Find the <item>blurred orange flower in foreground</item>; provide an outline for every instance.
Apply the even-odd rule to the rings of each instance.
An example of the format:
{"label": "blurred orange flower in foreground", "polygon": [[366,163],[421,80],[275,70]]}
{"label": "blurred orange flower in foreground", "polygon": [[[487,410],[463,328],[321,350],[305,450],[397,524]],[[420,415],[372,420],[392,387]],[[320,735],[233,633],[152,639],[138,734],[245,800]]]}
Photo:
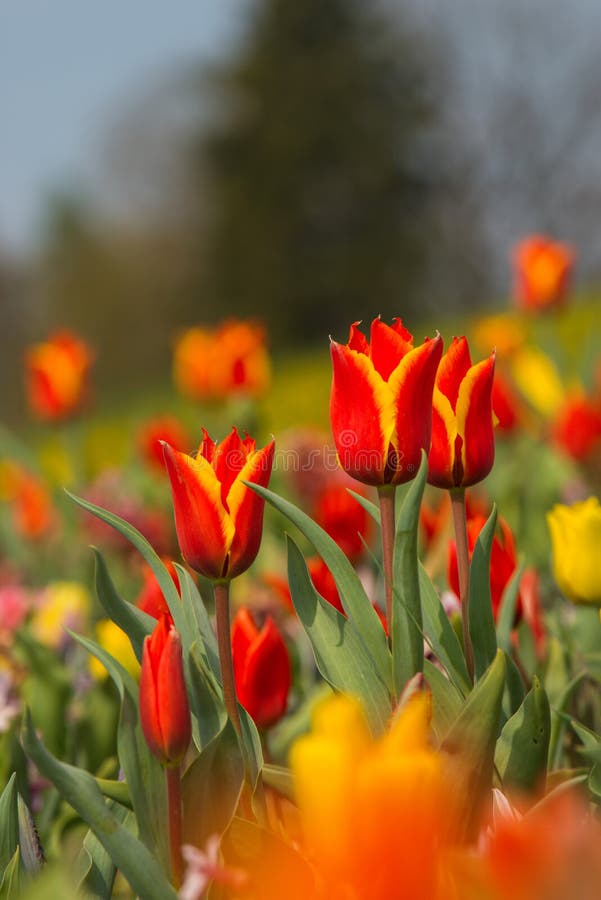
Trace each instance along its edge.
{"label": "blurred orange flower in foreground", "polygon": [[266,336],[264,328],[256,322],[228,319],[214,329],[196,327],[186,330],[177,341],[174,352],[174,378],[176,386],[181,393],[195,400],[223,400],[236,395],[258,397],[266,391],[270,382],[270,361],[266,346]]}
{"label": "blurred orange flower in foreground", "polygon": [[66,329],[52,334],[47,341],[29,347],[25,356],[25,372],[27,400],[32,413],[36,418],[46,421],[55,421],[67,419],[81,411],[89,396],[89,372],[94,359],[88,344]]}
{"label": "blurred orange flower in foreground", "polygon": [[515,274],[514,293],[517,305],[523,309],[533,311],[541,311],[562,305],[567,295],[574,262],[574,252],[569,245],[555,241],[540,235],[533,235],[524,239],[514,248],[512,256]]}

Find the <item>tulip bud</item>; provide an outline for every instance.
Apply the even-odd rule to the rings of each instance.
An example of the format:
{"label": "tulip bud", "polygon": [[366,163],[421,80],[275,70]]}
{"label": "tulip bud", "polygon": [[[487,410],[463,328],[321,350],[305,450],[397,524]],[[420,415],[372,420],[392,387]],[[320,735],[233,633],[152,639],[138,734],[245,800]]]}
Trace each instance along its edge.
{"label": "tulip bud", "polygon": [[284,715],[291,683],[291,667],[287,648],[272,618],[268,617],[260,631],[257,627],[248,609],[242,607],[235,617],[232,628],[232,646],[234,673],[238,699],[260,728],[265,728],[273,724]]}
{"label": "tulip bud", "polygon": [[178,634],[166,615],[162,615],[151,635],[146,637],[144,641],[139,693],[140,718],[143,733],[150,750],[164,766],[177,765],[186,753],[191,737],[191,718],[184,677],[181,642]]}

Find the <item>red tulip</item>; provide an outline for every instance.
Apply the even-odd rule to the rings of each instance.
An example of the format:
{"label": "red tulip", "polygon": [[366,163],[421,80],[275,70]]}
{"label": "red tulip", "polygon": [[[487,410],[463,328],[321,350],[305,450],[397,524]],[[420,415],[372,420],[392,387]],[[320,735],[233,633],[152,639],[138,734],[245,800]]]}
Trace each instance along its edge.
{"label": "red tulip", "polygon": [[556,242],[540,235],[533,235],[521,241],[513,250],[513,261],[515,269],[515,284],[514,289],[516,304],[526,310],[539,311],[559,306],[564,302],[568,289],[574,262],[574,251],[568,244]]}
{"label": "red tulip", "polygon": [[559,412],[552,428],[552,435],[556,444],[571,457],[578,461],[585,461],[595,449],[601,448],[601,403],[593,401],[583,394],[573,394],[567,398]]}
{"label": "red tulip", "polygon": [[495,354],[472,367],[468,344],[465,337],[454,338],[438,369],[434,391],[432,443],[429,456],[429,482],[438,487],[451,489],[470,486],[482,480],[491,470],[494,460],[494,445],[492,400]]}
{"label": "red tulip", "polygon": [[370,344],[354,323],[351,327],[349,341],[346,345],[330,342],[333,371],[330,410],[332,429],[340,463],[347,473],[358,480],[371,485],[399,484],[412,480],[420,463],[421,451],[429,449],[432,429],[431,404],[436,370],[442,354],[442,339],[438,336],[414,348],[412,336],[403,326],[399,318],[390,327],[377,318],[372,323]]}
{"label": "red tulip", "polygon": [[337,543],[352,562],[356,561],[363,553],[365,548],[364,542],[368,537],[371,530],[371,519],[367,510],[348,492],[346,481],[350,482],[348,486],[353,487],[353,483],[341,472],[342,480],[333,480],[321,491],[316,500],[314,512],[314,519]]}
{"label": "red tulip", "polygon": [[[153,571],[149,565],[144,565],[144,584],[136,600],[136,606],[141,610],[156,619],[159,619],[161,615],[166,615],[171,618],[170,611],[158,581]],[[163,561],[179,593],[181,593],[178,575],[172,560],[164,559]]]}
{"label": "red tulip", "polygon": [[[513,535],[508,523],[500,516],[497,524],[500,534],[494,534],[491,555],[490,576],[491,598],[493,613],[496,620],[501,603],[504,591],[517,567],[517,560]],[[458,578],[456,544],[450,540],[449,545],[447,574],[450,587],[459,597],[459,582]],[[471,558],[477,539],[486,521],[486,517],[478,515],[468,520],[468,545]],[[517,596],[516,617],[521,617],[521,596]]]}
{"label": "red tulip", "polygon": [[257,555],[261,540],[264,500],[245,486],[244,481],[267,487],[271,472],[275,446],[273,441],[257,452],[254,440],[247,436],[242,440],[235,429],[218,445],[205,433],[196,458],[178,451],[168,444],[164,445],[165,461],[172,488],[177,536],[183,557],[192,568],[213,581],[228,581],[245,571],[252,563]]}
{"label": "red tulip", "polygon": [[51,421],[66,419],[80,411],[88,396],[88,377],[93,358],[91,351],[84,342],[68,331],[61,331],[54,334],[45,342],[34,345],[27,350],[25,359],[26,373],[26,391],[31,412],[39,419]]}
{"label": "red tulip", "polygon": [[291,684],[291,668],[289,655],[285,644],[272,618],[268,617],[260,631],[247,608],[241,608],[235,617],[232,628],[232,647],[234,674],[238,699],[260,728],[265,728],[275,723],[285,714],[288,696]]}
{"label": "red tulip", "polygon": [[497,429],[501,432],[508,434],[514,432],[519,425],[523,414],[520,401],[508,379],[497,371],[495,374],[492,395],[492,401],[493,411],[497,421]]}
{"label": "red tulip", "polygon": [[144,641],[139,693],[139,701],[141,725],[144,736],[151,751],[164,766],[177,765],[186,753],[191,737],[191,719],[184,677],[181,644],[179,635],[166,615],[161,615],[152,634],[146,637]]}
{"label": "red tulip", "polygon": [[190,447],[191,443],[188,433],[183,425],[176,417],[169,415],[161,415],[146,421],[137,434],[137,441],[140,453],[151,468],[164,470],[164,460],[162,442],[168,443],[175,449],[182,451]]}

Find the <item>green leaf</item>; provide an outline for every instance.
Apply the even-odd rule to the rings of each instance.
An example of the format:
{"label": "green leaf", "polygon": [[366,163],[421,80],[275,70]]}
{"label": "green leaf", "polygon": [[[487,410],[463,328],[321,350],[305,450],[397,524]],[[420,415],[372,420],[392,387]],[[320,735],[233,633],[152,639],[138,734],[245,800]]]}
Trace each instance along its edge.
{"label": "green leaf", "polygon": [[15,851],[4,871],[0,887],[0,896],[1,900],[17,900],[21,895],[21,888],[22,884],[20,858],[20,850],[18,846]]}
{"label": "green leaf", "polygon": [[476,684],[460,712],[442,741],[441,748],[448,756],[450,771],[450,782],[459,807],[459,820],[462,824],[462,837],[471,840],[477,836],[483,805],[489,795],[492,783],[494,755],[498,732],[506,669],[504,653],[498,651],[492,664]]}
{"label": "green leaf", "polygon": [[[317,593],[310,578],[302,553],[292,539],[288,536],[288,574],[291,593],[297,614],[312,644],[317,666],[323,676],[336,690],[353,694],[361,699],[371,726],[376,735],[384,731],[391,712],[391,700],[387,689],[375,670],[373,660],[358,635],[352,622],[347,619]],[[383,633],[381,622],[379,626]]]}
{"label": "green leaf", "polygon": [[526,792],[540,787],[546,771],[546,767],[551,727],[549,702],[545,691],[536,675],[531,688],[519,709],[506,723],[502,730],[495,752],[495,765],[502,779],[503,788],[516,788]]}
{"label": "green leaf", "polygon": [[121,805],[130,809],[132,808],[132,803],[127,782],[95,777],[96,783],[103,795],[107,798],[115,801]]}
{"label": "green leaf", "polygon": [[89,639],[73,634],[75,638],[105,665],[119,692],[121,699],[121,708],[117,736],[118,754],[140,830],[140,837],[149,850],[162,862],[166,871],[168,864],[167,812],[165,780],[162,768],[147,746],[140,724],[138,706],[138,686],[132,677],[109,653]]}
{"label": "green leaf", "polygon": [[289,769],[280,766],[270,765],[264,765],[262,775],[264,783],[294,803],[295,801],[294,783],[292,773]]}
{"label": "green leaf", "polygon": [[525,696],[525,689],[523,680],[520,672],[511,656],[505,653],[506,669],[506,688],[503,701],[503,711],[507,720],[520,708]]}
{"label": "green leaf", "polygon": [[393,677],[395,694],[399,695],[406,683],[417,673],[423,671],[423,642],[418,563],[418,537],[419,513],[427,476],[427,455],[422,451],[422,459],[417,475],[410,484],[397,520],[394,544],[393,569],[392,653],[393,659]]}
{"label": "green leaf", "polygon": [[480,678],[494,659],[497,651],[496,631],[492,609],[490,583],[490,562],[497,517],[496,507],[494,507],[476,542],[471,560],[469,590],[469,631],[474,653],[474,667],[476,679]]}
{"label": "green leaf", "polygon": [[202,848],[209,836],[216,833],[221,835],[229,824],[237,807],[244,780],[244,767],[235,730],[229,720],[222,731],[201,753],[185,772],[182,779],[183,817],[183,842]]}
{"label": "green leaf", "polygon": [[97,596],[106,613],[128,636],[137,659],[141,662],[144,638],[152,632],[156,624],[156,620],[120,597],[114,585],[103,557],[98,548],[92,547],[95,559],[95,583]]}
{"label": "green leaf", "polygon": [[427,658],[424,662],[424,675],[432,695],[432,729],[439,742],[447,732],[460,713],[463,703],[463,698],[451,681],[432,663]]}
{"label": "green leaf", "polygon": [[[88,861],[79,885],[79,890],[97,900],[111,900],[113,893],[113,886],[117,869],[110,855],[101,843],[92,830],[89,830],[83,840],[83,853]],[[135,825],[135,816],[115,802],[108,806],[116,819],[130,829]]]}
{"label": "green leaf", "polygon": [[221,678],[221,672],[216,637],[211,621],[197,586],[186,568],[180,564],[174,563],[179,578],[181,593],[181,600],[185,609],[189,608],[192,613],[195,625],[193,637],[193,641],[200,638],[199,647],[211,670],[217,677]]}
{"label": "green leaf", "polygon": [[227,714],[224,703],[222,688],[209,668],[207,660],[199,653],[198,644],[193,644],[185,661],[186,673],[186,680],[193,719],[194,741],[201,750],[209,744],[223,729],[227,720]]}
{"label": "green leaf", "polygon": [[23,867],[27,874],[37,874],[42,867],[45,861],[43,851],[37,830],[29,810],[25,802],[19,794],[18,797],[19,839],[20,854]]}
{"label": "green leaf", "polygon": [[380,621],[353,567],[343,552],[333,539],[310,518],[296,506],[263,487],[244,482],[291,521],[304,535],[322,558],[335,580],[343,606],[359,637],[373,661],[372,665],[387,688],[392,691],[392,661],[385,634]]}
{"label": "green leaf", "polygon": [[4,871],[9,865],[14,856],[19,844],[18,798],[16,783],[16,773],[13,772],[0,797],[0,880],[3,876]]}
{"label": "green leaf", "polygon": [[419,571],[419,584],[425,635],[432,650],[460,693],[464,696],[468,694],[471,689],[466,663],[462,648],[456,633],[443,607],[438,594],[425,569],[420,564]]}
{"label": "green leaf", "polygon": [[67,489],[66,494],[79,506],[115,529],[123,536],[137,549],[153,571],[170,609],[178,630],[178,612],[180,605],[179,595],[172,578],[161,559],[141,533],[133,526],[115,514],[71,493]]}
{"label": "green leaf", "polygon": [[176,900],[177,894],[166,879],[153,853],[142,843],[130,833],[107,806],[93,778],[89,773],[61,762],[51,755],[37,738],[29,711],[25,713],[22,739],[27,753],[35,763],[42,774],[56,786],[65,800],[89,826],[136,893],[146,900]]}
{"label": "green leaf", "polygon": [[566,725],[566,720],[565,713],[575,690],[587,675],[584,671],[578,674],[569,682],[565,685],[563,690],[558,696],[556,701],[551,708],[551,731],[549,748],[548,765],[551,770],[557,768],[560,764],[562,747],[561,744]]}
{"label": "green leaf", "polygon": [[504,590],[498,615],[496,627],[497,644],[499,648],[504,650],[507,654],[511,654],[511,633],[514,624],[516,607],[520,586],[520,582],[524,567],[520,565],[515,571],[506,586]]}

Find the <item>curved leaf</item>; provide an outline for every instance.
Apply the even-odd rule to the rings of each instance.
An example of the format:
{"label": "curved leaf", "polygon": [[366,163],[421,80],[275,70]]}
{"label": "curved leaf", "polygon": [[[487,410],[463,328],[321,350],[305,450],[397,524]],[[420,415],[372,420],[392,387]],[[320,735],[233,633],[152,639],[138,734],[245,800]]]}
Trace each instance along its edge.
{"label": "curved leaf", "polygon": [[471,560],[469,588],[469,632],[473,648],[475,677],[480,678],[494,659],[497,651],[497,644],[495,626],[492,608],[490,584],[490,562],[497,517],[496,507],[494,507],[476,542]]}
{"label": "curved leaf", "polygon": [[353,567],[343,552],[333,539],[308,516],[293,504],[267,489],[257,485],[245,482],[249,488],[255,491],[299,528],[325,562],[335,580],[343,606],[355,628],[360,640],[364,645],[373,661],[372,665],[388,689],[392,691],[392,660],[386,637],[380,621]]}
{"label": "curved leaf", "polygon": [[549,700],[539,680],[535,675],[532,688],[517,711],[506,723],[502,730],[495,752],[495,765],[502,779],[504,788],[513,787],[528,792],[540,787],[546,768],[551,726]]}
{"label": "curved leaf", "polygon": [[[372,658],[356,632],[354,625],[318,594],[313,585],[302,553],[292,539],[288,536],[288,575],[293,602],[300,620],[312,644],[317,666],[324,678],[337,690],[353,694],[361,698],[374,733],[382,733],[391,714],[391,702],[389,692],[375,670]],[[383,633],[381,622],[379,626]]]}

